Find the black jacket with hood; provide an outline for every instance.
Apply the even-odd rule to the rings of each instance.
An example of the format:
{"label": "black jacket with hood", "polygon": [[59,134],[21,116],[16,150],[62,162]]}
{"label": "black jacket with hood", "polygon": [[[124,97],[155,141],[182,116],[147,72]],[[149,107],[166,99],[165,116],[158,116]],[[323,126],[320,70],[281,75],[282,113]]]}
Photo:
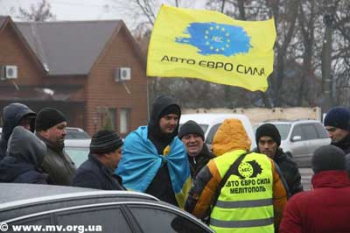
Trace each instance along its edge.
{"label": "black jacket with hood", "polygon": [[40,167],[44,157],[46,153],[46,147],[45,143],[38,138],[31,132],[21,126],[15,127],[11,136],[9,139],[8,153],[2,161],[0,161],[0,182],[28,183],[37,183],[44,184],[49,183],[47,174],[43,173]]}
{"label": "black jacket with hood", "polygon": [[343,150],[345,154],[349,154],[350,152],[350,133],[341,140],[336,142],[332,142],[331,144],[338,147]]}
{"label": "black jacket with hood", "polygon": [[209,150],[206,144],[203,144],[203,148],[201,152],[196,156],[194,157],[192,157],[188,155],[188,159],[190,164],[191,174],[192,179],[194,179],[199,172],[211,159],[215,158],[215,155],[209,151]]}
{"label": "black jacket with hood", "polygon": [[286,153],[285,154],[281,148],[278,148],[275,157],[273,158],[274,160],[278,165],[286,181],[291,195],[293,195],[299,192],[303,191],[303,187],[301,183],[301,176],[297,165]]}
{"label": "black jacket with hood", "polygon": [[29,116],[32,117],[31,126],[31,131],[34,132],[34,128],[36,113],[30,109],[30,108],[23,104],[19,103],[12,103],[3,108],[3,123],[2,134],[0,142],[0,160],[5,157],[7,148],[8,141],[11,135],[14,128],[20,124],[21,120],[25,117]]}
{"label": "black jacket with hood", "polygon": [[[288,187],[291,196],[299,192],[303,191],[303,187],[301,183],[301,176],[297,165],[292,158],[291,158],[285,153],[284,152],[282,148],[277,148],[276,154],[275,155],[273,159],[278,166]],[[260,153],[259,149],[256,148],[253,150]]]}
{"label": "black jacket with hood", "polygon": [[[162,115],[162,112],[171,106],[175,105],[178,108],[179,118],[180,119],[181,112],[180,107],[172,96],[166,95],[162,95],[156,99],[153,105],[151,116],[150,120],[148,124],[148,138],[155,146],[159,154],[163,154],[165,147],[169,145],[177,135],[179,126],[178,124],[172,134],[166,134],[162,132],[159,126],[159,121]],[[172,188],[168,167],[166,164],[162,164],[154,178],[147,189],[146,193],[153,195],[161,200],[174,205],[178,206],[175,196],[174,192]]]}

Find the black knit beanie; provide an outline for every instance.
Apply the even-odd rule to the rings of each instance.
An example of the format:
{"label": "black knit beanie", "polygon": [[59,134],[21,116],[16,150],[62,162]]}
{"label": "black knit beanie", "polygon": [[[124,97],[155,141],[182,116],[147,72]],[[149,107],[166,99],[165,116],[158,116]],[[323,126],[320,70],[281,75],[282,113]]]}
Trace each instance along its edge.
{"label": "black knit beanie", "polygon": [[63,113],[56,109],[52,108],[42,108],[44,109],[40,110],[36,118],[35,123],[35,130],[37,131],[46,130],[62,122],[66,121],[66,119]]}
{"label": "black knit beanie", "polygon": [[178,136],[181,140],[183,136],[190,134],[195,134],[199,136],[204,140],[202,141],[206,140],[204,138],[204,133],[202,129],[195,121],[189,120],[184,124],[182,125],[178,134]]}
{"label": "black knit beanie", "polygon": [[103,154],[113,152],[123,145],[123,142],[119,135],[118,136],[115,132],[108,130],[101,130],[94,134],[93,136],[90,145],[90,153],[95,154]]}
{"label": "black knit beanie", "polygon": [[264,136],[268,136],[272,138],[277,144],[279,147],[281,143],[281,137],[279,132],[275,125],[268,123],[267,123],[258,127],[258,128],[256,131],[256,142],[258,146],[259,139]]}
{"label": "black knit beanie", "polygon": [[345,159],[345,155],[344,151],[337,147],[332,145],[327,145],[319,148],[315,151],[311,160],[311,165],[314,172],[315,173],[322,172],[320,171],[337,170],[346,170]]}
{"label": "black knit beanie", "polygon": [[344,107],[334,107],[327,113],[325,118],[324,121],[324,126],[330,126],[350,131],[350,110]]}
{"label": "black knit beanie", "polygon": [[170,105],[167,107],[160,113],[159,118],[158,120],[163,117],[169,114],[175,114],[179,116],[181,115],[181,111],[178,105],[173,105],[175,104],[171,105]]}

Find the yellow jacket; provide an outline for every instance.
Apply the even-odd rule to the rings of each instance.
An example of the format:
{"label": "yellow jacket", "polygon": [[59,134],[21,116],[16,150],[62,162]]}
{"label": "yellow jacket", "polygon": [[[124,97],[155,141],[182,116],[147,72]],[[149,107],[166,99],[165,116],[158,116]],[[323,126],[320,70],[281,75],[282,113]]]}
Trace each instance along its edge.
{"label": "yellow jacket", "polygon": [[[186,210],[199,218],[204,217],[211,209],[215,196],[217,190],[224,174],[220,175],[220,170],[217,166],[216,159],[212,159],[200,172],[194,181],[187,200],[185,207]],[[228,152],[236,151],[240,150],[243,153],[249,150],[251,143],[247,135],[241,122],[236,119],[228,119],[223,122],[214,137],[213,144],[213,152],[216,156],[220,156]],[[279,174],[276,170],[274,161],[262,154],[254,153],[257,156],[263,156],[265,160],[267,158],[271,162],[272,182],[272,193],[275,226],[277,229],[282,217],[283,210],[287,201],[287,193],[280,178]]]}

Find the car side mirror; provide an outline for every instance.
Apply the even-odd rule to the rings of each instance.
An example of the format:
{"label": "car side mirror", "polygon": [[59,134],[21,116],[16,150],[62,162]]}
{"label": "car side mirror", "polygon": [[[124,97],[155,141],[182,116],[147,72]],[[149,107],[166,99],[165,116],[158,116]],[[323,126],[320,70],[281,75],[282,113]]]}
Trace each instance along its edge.
{"label": "car side mirror", "polygon": [[293,142],[297,141],[301,141],[301,136],[297,135],[298,136],[293,136],[292,140]]}

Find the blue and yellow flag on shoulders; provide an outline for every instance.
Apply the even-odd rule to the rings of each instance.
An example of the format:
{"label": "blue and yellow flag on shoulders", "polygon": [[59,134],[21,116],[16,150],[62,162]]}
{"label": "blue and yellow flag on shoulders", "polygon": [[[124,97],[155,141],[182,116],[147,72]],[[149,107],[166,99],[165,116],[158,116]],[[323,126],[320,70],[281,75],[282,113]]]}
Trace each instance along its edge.
{"label": "blue and yellow flag on shoulders", "polygon": [[243,21],[235,20],[221,13],[212,11],[183,9],[162,5],[157,17],[152,33],[149,47],[147,63],[147,76],[199,78],[210,82],[242,87],[252,91],[260,90],[265,92],[268,86],[267,77],[273,72],[273,63],[274,53],[273,48],[276,37],[276,31],[273,19],[262,21]]}

